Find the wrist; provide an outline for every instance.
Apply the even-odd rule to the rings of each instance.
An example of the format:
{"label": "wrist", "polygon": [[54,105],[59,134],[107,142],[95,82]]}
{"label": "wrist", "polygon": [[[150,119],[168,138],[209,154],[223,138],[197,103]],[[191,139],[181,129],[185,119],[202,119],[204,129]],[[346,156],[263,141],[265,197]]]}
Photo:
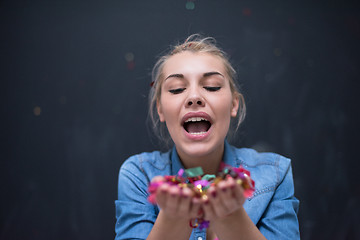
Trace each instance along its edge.
{"label": "wrist", "polygon": [[223,226],[229,226],[235,223],[237,224],[245,218],[246,218],[247,214],[242,205],[240,208],[224,217],[215,219],[211,221],[211,224],[212,226],[216,225]]}
{"label": "wrist", "polygon": [[163,222],[168,224],[171,225],[175,224],[180,226],[188,225],[188,224],[190,220],[191,219],[183,217],[177,216],[175,216],[164,211],[160,210],[159,214],[160,220],[161,218]]}
{"label": "wrist", "polygon": [[231,214],[223,218],[215,220],[211,222],[211,227],[217,236],[221,239],[265,239],[259,230],[254,224],[248,215],[243,207],[242,207],[237,210]]}
{"label": "wrist", "polygon": [[192,229],[189,226],[189,220],[185,218],[180,218],[172,217],[164,211],[160,210],[160,211],[153,227],[147,239],[149,240],[168,239],[189,239],[191,234]]}

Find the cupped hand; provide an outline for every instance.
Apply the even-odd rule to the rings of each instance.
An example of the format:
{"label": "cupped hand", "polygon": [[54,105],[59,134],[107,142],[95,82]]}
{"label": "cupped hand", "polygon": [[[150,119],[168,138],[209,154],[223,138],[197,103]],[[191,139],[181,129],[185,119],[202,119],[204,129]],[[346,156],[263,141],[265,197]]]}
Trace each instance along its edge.
{"label": "cupped hand", "polygon": [[202,205],[203,210],[205,215],[205,219],[210,221],[212,220],[216,220],[224,218],[234,213],[241,208],[242,208],[244,203],[246,199],[244,195],[244,190],[241,185],[237,184],[235,179],[229,176],[226,180],[219,182],[216,186],[212,186],[208,189],[206,198],[203,198]]}
{"label": "cupped hand", "polygon": [[[178,218],[189,219],[196,218],[200,217],[201,199],[195,198],[193,193],[190,189],[186,188],[181,188],[176,185],[170,185],[166,183],[162,183],[159,187],[156,192],[156,201],[160,208],[163,213],[170,219],[180,219]],[[160,179],[153,179],[157,181]]]}

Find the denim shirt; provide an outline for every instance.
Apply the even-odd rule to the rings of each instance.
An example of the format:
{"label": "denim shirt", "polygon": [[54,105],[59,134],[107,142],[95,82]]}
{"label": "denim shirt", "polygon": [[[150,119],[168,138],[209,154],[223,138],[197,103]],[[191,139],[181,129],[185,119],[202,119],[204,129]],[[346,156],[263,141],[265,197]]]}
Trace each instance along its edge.
{"label": "denim shirt", "polygon": [[[294,186],[290,160],[280,155],[273,153],[259,153],[252,149],[244,148],[236,148],[230,145],[225,141],[224,155],[223,158],[224,163],[236,167],[242,166],[246,169],[250,171],[252,179],[255,181],[255,191],[252,197],[245,201],[244,208],[250,218],[264,236],[268,239],[300,239],[299,226],[297,216],[299,202],[294,195]],[[120,168],[118,188],[118,200],[115,201],[117,222],[115,226],[116,240],[133,239],[146,239],[152,228],[156,220],[159,210],[158,206],[150,204],[147,199],[148,195],[147,189],[149,184],[153,177],[161,175],[175,175],[183,166],[174,147],[171,151],[164,153],[157,151],[135,155],[126,160]],[[206,240],[206,229],[202,230],[195,228],[192,232],[190,240]]]}

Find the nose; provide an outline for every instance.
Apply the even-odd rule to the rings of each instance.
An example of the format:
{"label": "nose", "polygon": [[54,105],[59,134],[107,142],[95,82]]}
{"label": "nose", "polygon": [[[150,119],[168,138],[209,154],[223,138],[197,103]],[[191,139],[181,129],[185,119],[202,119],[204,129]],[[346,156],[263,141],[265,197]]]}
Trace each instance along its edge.
{"label": "nose", "polygon": [[195,103],[200,106],[203,106],[204,105],[203,101],[199,99],[200,100],[190,99],[189,99],[187,103],[187,106],[191,106]]}
{"label": "nose", "polygon": [[204,98],[200,95],[198,91],[194,90],[195,91],[191,91],[187,100],[186,101],[186,106],[189,107],[201,107],[205,106],[205,102]]}

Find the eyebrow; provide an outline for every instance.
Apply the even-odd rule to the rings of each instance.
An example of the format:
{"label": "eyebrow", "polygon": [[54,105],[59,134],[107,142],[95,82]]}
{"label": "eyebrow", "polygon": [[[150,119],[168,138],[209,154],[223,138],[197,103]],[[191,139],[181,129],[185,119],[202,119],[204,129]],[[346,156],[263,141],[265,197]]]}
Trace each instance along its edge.
{"label": "eyebrow", "polygon": [[[218,72],[214,71],[210,72],[207,72],[203,74],[203,77],[208,77],[214,75],[219,75],[223,77],[224,77],[224,75]],[[182,74],[172,74],[165,78],[165,80],[166,80],[173,77],[175,78],[179,78],[183,79],[184,77],[184,75]]]}
{"label": "eyebrow", "polygon": [[165,78],[165,80],[166,80],[173,77],[178,78],[184,78],[184,75],[182,74],[172,74]]}
{"label": "eyebrow", "polygon": [[224,77],[223,74],[220,73],[215,71],[211,71],[213,72],[207,72],[203,74],[203,77],[208,77],[214,75],[219,75],[223,77]]}

